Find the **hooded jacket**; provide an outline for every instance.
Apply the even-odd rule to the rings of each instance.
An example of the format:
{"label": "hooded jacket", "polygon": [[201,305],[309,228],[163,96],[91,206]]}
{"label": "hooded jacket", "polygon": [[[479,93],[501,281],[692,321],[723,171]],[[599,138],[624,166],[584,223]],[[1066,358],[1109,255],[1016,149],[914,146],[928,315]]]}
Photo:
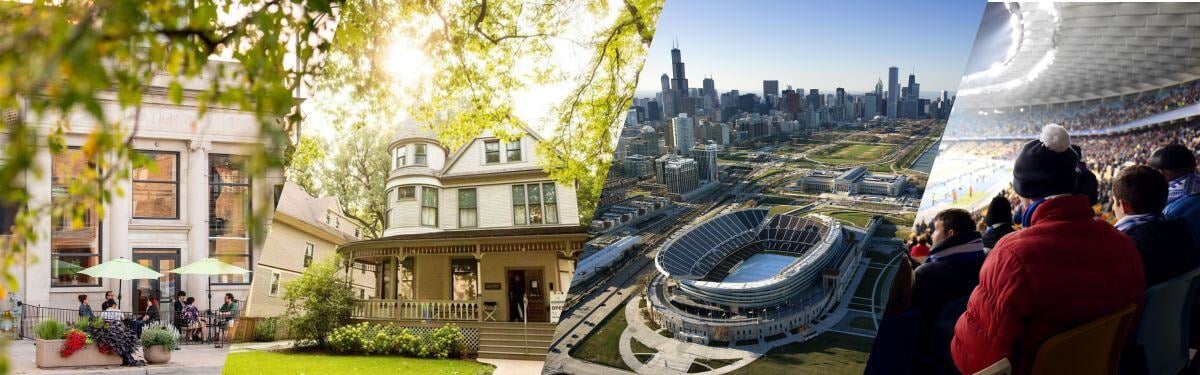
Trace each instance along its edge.
{"label": "hooded jacket", "polygon": [[951,348],[953,360],[961,373],[975,373],[1003,358],[1009,358],[1015,374],[1029,374],[1036,351],[1048,338],[1093,320],[1133,303],[1141,303],[1145,288],[1142,261],[1131,239],[1107,223],[1096,218],[1085,195],[1065,195],[1048,198],[1035,207],[1028,227],[1004,237],[988,255],[981,269],[979,284],[969,298],[966,311],[957,322]]}

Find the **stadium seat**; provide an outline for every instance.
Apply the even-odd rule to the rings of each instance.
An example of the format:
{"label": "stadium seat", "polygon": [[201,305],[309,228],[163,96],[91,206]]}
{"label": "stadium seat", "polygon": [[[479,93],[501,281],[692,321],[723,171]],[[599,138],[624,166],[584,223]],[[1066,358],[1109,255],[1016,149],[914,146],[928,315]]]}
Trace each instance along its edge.
{"label": "stadium seat", "polygon": [[1134,338],[1135,348],[1144,354],[1146,373],[1153,374],[1176,374],[1183,370],[1188,361],[1188,348],[1192,306],[1195,298],[1200,272],[1199,268],[1170,280],[1154,285],[1146,291],[1144,308]]}
{"label": "stadium seat", "polygon": [[1137,306],[1133,303],[1128,306],[1090,322],[1052,337],[1042,344],[1034,358],[1031,374],[1036,375],[1065,374],[1117,374],[1120,356],[1127,335],[1133,322]]}
{"label": "stadium seat", "polygon": [[884,374],[894,374],[898,375],[911,374],[913,365],[915,348],[918,332],[918,322],[920,318],[920,310],[914,309],[892,315],[888,315],[883,318],[877,332],[875,341],[864,372],[865,375]]}
{"label": "stadium seat", "polygon": [[1008,375],[1012,373],[1012,367],[1010,362],[1007,358],[1003,358],[992,365],[984,369],[973,374],[975,375]]}

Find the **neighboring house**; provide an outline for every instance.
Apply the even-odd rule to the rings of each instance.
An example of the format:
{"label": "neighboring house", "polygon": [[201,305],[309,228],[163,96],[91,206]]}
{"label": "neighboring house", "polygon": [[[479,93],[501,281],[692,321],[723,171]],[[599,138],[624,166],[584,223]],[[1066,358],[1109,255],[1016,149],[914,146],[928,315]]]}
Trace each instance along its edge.
{"label": "neighboring house", "polygon": [[[254,273],[259,276],[260,281],[253,284],[249,297],[246,301],[246,315],[258,317],[272,317],[285,315],[287,305],[283,299],[285,282],[297,279],[314,263],[324,261],[336,255],[336,248],[346,243],[359,240],[360,228],[344,215],[336,197],[315,198],[293,183],[289,182],[284,185],[275,210],[275,215],[268,231],[261,256],[254,268]],[[368,277],[365,266],[352,271],[354,295],[362,298],[375,294],[373,273]]]}
{"label": "neighboring house", "polygon": [[[542,139],[527,129],[518,140],[507,142],[485,134],[450,154],[433,136],[414,125],[405,125],[399,137],[389,147],[392,165],[387,184],[388,213],[383,238],[346,244],[338,251],[357,268],[364,265],[374,271],[375,294],[356,303],[353,314],[355,319],[388,321],[417,325],[455,322],[463,326],[469,337],[479,336],[477,351],[483,357],[543,358],[574,271],[574,258],[588,236],[579,222],[574,186],[557,183],[538,165],[535,147]],[[507,329],[518,329],[526,319],[534,330],[527,337],[501,333]]]}
{"label": "neighboring house", "polygon": [[[124,192],[123,196],[115,195],[100,215],[95,209],[84,218],[82,228],[72,228],[68,218],[44,216],[35,224],[40,237],[29,243],[24,259],[10,270],[19,280],[17,295],[28,305],[75,309],[78,305],[77,294],[90,294],[94,310],[98,309],[104,292],[118,289],[118,280],[92,278],[77,271],[118,258],[130,259],[165,274],[160,280],[123,281],[121,310],[144,309],[146,296],[158,296],[163,306],[170,306],[170,296],[180,289],[197,298],[200,307],[208,307],[206,276],[170,274],[171,269],[210,257],[248,269],[258,260],[262,239],[252,237],[248,219],[251,211],[270,214],[273,188],[283,180],[277,171],[251,180],[243,169],[243,162],[256,144],[260,144],[259,122],[253,113],[210,103],[205,117],[197,119],[196,95],[208,89],[214,77],[206,77],[184,81],[183,101],[179,106],[168,101],[165,76],[154,80],[144,94],[139,126],[132,142],[132,148],[150,157],[155,168],[134,169],[129,178],[113,181],[104,189]],[[86,113],[71,113],[66,115],[65,153],[53,156],[44,143],[35,150],[34,167],[42,173],[27,173],[14,182],[28,188],[30,207],[57,205],[72,199],[67,189],[72,178],[95,165],[83,158],[81,148],[98,123]],[[253,273],[212,277],[213,306],[220,306],[224,293],[231,292],[239,299],[245,299]],[[120,109],[114,92],[99,92],[102,109],[110,119],[119,119],[127,128],[135,121],[131,111]],[[52,111],[43,116],[19,110],[18,115],[45,135],[59,119],[59,114]],[[7,214],[11,209],[0,209],[0,214]],[[210,64],[232,64],[214,61]],[[11,217],[0,222],[11,223]]]}

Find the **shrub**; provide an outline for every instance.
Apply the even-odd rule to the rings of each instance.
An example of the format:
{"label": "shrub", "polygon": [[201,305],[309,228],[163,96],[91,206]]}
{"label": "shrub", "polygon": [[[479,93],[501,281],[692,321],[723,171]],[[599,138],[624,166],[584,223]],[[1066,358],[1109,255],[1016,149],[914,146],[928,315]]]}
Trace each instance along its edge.
{"label": "shrub", "polygon": [[298,344],[312,343],[322,347],[326,346],[327,334],[348,323],[355,295],[352,288],[347,287],[350,281],[341,268],[342,261],[340,257],[333,257],[328,260],[316,263],[307,269],[300,278],[284,284],[284,299],[288,304],[287,314],[290,318],[291,336],[296,339]]}
{"label": "shrub", "polygon": [[358,353],[363,351],[364,339],[370,328],[370,324],[365,322],[355,325],[348,325],[339,327],[335,329],[329,334],[326,342],[333,351],[340,353]]}
{"label": "shrub", "polygon": [[102,320],[96,318],[85,331],[90,338],[94,341],[103,354],[131,355],[142,347],[137,336],[127,327],[123,324],[107,324]]}
{"label": "shrub", "polygon": [[374,326],[368,330],[363,341],[363,349],[366,354],[380,354],[399,353],[399,349],[401,338],[399,334],[401,330],[392,324]]}
{"label": "shrub", "polygon": [[254,330],[252,340],[256,342],[270,342],[276,340],[279,323],[277,318],[273,317],[264,319],[258,321],[254,327]]}
{"label": "shrub", "polygon": [[395,352],[399,354],[411,356],[416,356],[423,342],[422,338],[408,330],[401,328],[396,336],[397,338]]}
{"label": "shrub", "polygon": [[460,357],[465,354],[465,340],[460,328],[453,324],[448,324],[433,331],[423,342],[420,353],[420,357],[429,357],[443,359],[451,356]]}
{"label": "shrub", "polygon": [[35,327],[36,334],[39,339],[46,340],[55,340],[64,338],[67,331],[66,325],[57,320],[51,319],[45,320],[38,323]]}
{"label": "shrub", "polygon": [[151,328],[143,331],[140,340],[143,347],[148,347],[158,345],[168,349],[176,347],[176,339],[175,332],[160,328]]}

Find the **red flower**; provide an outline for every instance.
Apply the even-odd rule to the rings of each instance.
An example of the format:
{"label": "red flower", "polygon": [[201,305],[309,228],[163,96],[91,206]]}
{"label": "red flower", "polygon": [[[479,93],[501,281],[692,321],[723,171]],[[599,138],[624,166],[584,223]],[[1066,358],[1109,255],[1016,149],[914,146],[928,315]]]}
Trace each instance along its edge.
{"label": "red flower", "polygon": [[87,335],[78,330],[73,329],[65,335],[64,344],[60,352],[60,355],[65,358],[70,356],[75,352],[83,348],[87,345]]}

